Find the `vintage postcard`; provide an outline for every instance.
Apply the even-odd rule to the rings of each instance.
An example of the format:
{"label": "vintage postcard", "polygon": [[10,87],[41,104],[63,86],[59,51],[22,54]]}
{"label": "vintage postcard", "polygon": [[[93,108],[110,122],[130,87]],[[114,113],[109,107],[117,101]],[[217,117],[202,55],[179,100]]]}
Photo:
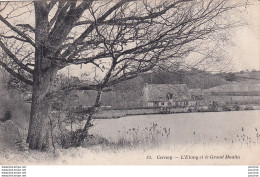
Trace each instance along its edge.
{"label": "vintage postcard", "polygon": [[0,1],[0,165],[260,165],[260,1],[254,0],[107,0],[101,1],[87,0],[83,1]]}

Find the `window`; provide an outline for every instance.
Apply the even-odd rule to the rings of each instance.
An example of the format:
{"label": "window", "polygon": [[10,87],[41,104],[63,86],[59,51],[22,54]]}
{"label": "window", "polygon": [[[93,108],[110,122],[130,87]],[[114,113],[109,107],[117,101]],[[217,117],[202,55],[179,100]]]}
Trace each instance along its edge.
{"label": "window", "polygon": [[173,98],[173,94],[171,93],[167,93],[167,99],[169,100]]}

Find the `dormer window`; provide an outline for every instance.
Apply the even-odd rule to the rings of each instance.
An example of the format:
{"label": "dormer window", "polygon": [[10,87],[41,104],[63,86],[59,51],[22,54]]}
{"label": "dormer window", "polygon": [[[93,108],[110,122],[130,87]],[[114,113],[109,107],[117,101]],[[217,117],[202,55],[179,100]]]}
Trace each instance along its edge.
{"label": "dormer window", "polygon": [[173,98],[173,94],[171,93],[167,93],[167,99],[170,100]]}

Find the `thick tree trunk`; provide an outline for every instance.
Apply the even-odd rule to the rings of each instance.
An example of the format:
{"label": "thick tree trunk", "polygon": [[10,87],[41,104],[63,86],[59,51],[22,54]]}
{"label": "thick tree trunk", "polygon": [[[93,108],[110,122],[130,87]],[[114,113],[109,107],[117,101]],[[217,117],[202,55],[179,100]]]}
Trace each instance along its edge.
{"label": "thick tree trunk", "polygon": [[48,150],[49,146],[49,125],[48,120],[49,109],[50,107],[47,99],[45,98],[42,99],[41,96],[44,94],[40,91],[37,91],[35,87],[33,97],[32,101],[30,119],[29,130],[27,139],[27,143],[29,143],[29,148],[32,149],[44,151]]}
{"label": "thick tree trunk", "polygon": [[35,80],[33,87],[32,99],[31,110],[29,128],[27,139],[27,143],[29,143],[29,148],[35,150],[46,151],[49,149],[50,141],[50,129],[49,118],[48,118],[50,111],[51,106],[50,97],[50,89],[52,81],[55,76],[57,71],[56,70],[52,70],[52,72],[47,72],[44,76],[40,77],[39,76],[35,76]]}
{"label": "thick tree trunk", "polygon": [[50,99],[49,97],[51,84],[57,72],[57,67],[46,57],[51,54],[52,45],[49,44],[47,39],[50,26],[48,20],[48,6],[46,2],[35,2],[35,18],[36,16],[35,25],[35,41],[36,45],[35,50],[35,66],[33,76],[33,84],[32,99],[30,119],[29,128],[27,139],[27,143],[29,143],[29,148],[31,149],[45,151],[49,149],[50,139],[49,135],[50,133],[49,115],[50,107]]}

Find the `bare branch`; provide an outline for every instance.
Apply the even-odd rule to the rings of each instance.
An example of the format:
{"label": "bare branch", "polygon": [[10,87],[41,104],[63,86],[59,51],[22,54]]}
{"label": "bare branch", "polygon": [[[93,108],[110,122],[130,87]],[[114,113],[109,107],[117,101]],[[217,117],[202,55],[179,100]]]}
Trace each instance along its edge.
{"label": "bare branch", "polygon": [[26,40],[12,35],[13,36],[7,36],[0,34],[0,37],[12,39],[11,38],[18,40],[22,42],[28,42]]}
{"label": "bare branch", "polygon": [[6,53],[17,65],[21,67],[21,69],[23,69],[28,72],[32,74],[33,72],[33,70],[27,67],[9,50],[1,40],[0,41],[0,46]]}
{"label": "bare branch", "polygon": [[20,26],[24,28],[26,28],[33,32],[35,32],[35,30],[31,25],[27,24],[18,24],[15,26]]}
{"label": "bare branch", "polygon": [[30,80],[26,78],[20,74],[16,72],[11,68],[7,66],[4,62],[0,61],[0,65],[8,72],[13,76],[23,82],[29,85],[33,85],[33,82]]}
{"label": "bare branch", "polygon": [[[72,46],[67,49],[62,55],[64,57],[68,56],[78,43],[81,43],[94,29],[94,24],[91,24],[73,43]],[[96,20],[97,22],[97,24],[104,20],[114,11],[118,8],[122,6],[124,4],[128,2],[128,0],[121,0],[112,7],[107,11],[106,12],[106,13]]]}
{"label": "bare branch", "polygon": [[61,13],[64,6],[65,2],[60,2],[59,1],[58,8],[55,13],[55,14],[51,20],[50,21],[50,27],[54,26],[53,25],[56,21],[60,13]]}
{"label": "bare branch", "polygon": [[19,30],[15,27],[13,26],[5,19],[0,15],[0,20],[7,26],[12,30],[18,34],[22,37],[29,43],[33,46],[35,47],[35,43],[29,38],[31,37],[29,37],[24,33]]}
{"label": "bare branch", "polygon": [[57,2],[55,1],[50,1],[52,2],[49,2],[48,6],[47,9],[48,7],[48,12],[52,11],[51,10]]}

